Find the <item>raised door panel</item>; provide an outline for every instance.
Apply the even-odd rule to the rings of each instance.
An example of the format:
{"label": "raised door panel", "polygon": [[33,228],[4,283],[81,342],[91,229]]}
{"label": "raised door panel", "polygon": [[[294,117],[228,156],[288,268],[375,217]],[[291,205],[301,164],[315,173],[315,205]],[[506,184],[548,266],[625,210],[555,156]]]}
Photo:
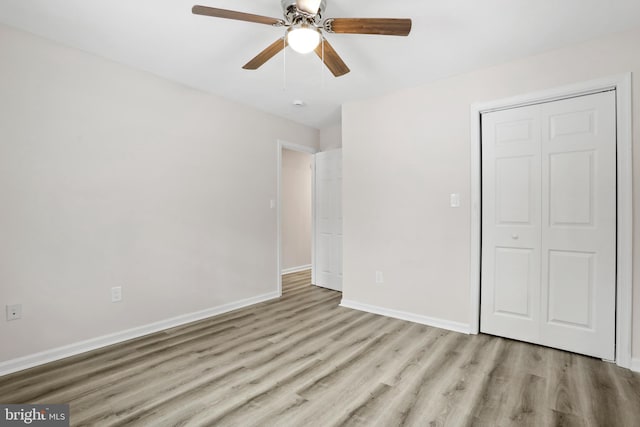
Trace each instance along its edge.
{"label": "raised door panel", "polygon": [[597,110],[590,108],[568,112],[558,112],[552,113],[549,117],[549,137],[551,141],[561,138],[572,137],[577,137],[581,138],[587,135],[594,135],[596,131],[595,127]]}
{"label": "raised door panel", "polygon": [[533,133],[534,119],[526,117],[522,119],[508,120],[495,123],[495,145],[500,146],[506,144],[522,143],[529,144],[533,137]]}
{"label": "raised door panel", "polygon": [[343,273],[343,239],[342,235],[338,235],[333,238],[335,239],[334,246],[336,249],[334,253],[334,257],[335,275],[336,286],[340,286],[341,288]]}
{"label": "raised door panel", "polygon": [[593,227],[595,197],[594,193],[595,169],[595,151],[590,150],[576,152],[554,153],[549,154],[549,210],[549,222],[551,227]]}
{"label": "raised door panel", "polygon": [[553,250],[549,252],[549,265],[548,298],[549,308],[547,318],[547,323],[573,328],[593,329],[594,281],[594,271],[595,253]]}
{"label": "raised door panel", "polygon": [[317,239],[316,264],[317,272],[325,274],[331,274],[332,268],[331,264],[332,248],[332,238],[331,234],[320,233]]}
{"label": "raised door panel", "polygon": [[532,302],[531,297],[532,291],[532,287],[538,285],[532,282],[532,268],[537,268],[532,263],[532,249],[508,248],[496,248],[495,260],[496,260],[494,299],[493,303],[494,309],[494,314],[503,316],[523,318],[528,320],[532,320]]}
{"label": "raised door panel", "polygon": [[495,180],[496,225],[531,225],[533,214],[533,203],[532,180],[534,172],[532,168],[532,156],[521,156],[519,157],[509,157],[496,159],[495,167],[496,175]]}

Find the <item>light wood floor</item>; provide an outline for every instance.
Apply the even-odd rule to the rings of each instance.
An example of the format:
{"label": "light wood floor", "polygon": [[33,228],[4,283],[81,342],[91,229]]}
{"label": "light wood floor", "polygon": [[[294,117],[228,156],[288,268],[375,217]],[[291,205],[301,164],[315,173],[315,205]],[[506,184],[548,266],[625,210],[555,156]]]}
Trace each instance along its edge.
{"label": "light wood floor", "polygon": [[640,376],[609,363],[556,350],[484,335],[470,336],[338,307],[340,293],[311,286],[308,272],[285,275],[283,298],[0,378],[0,403],[71,403],[71,424],[80,426],[125,425],[166,426],[184,425],[247,426],[332,426],[336,425],[385,426],[437,426],[441,425],[530,426],[640,426]]}

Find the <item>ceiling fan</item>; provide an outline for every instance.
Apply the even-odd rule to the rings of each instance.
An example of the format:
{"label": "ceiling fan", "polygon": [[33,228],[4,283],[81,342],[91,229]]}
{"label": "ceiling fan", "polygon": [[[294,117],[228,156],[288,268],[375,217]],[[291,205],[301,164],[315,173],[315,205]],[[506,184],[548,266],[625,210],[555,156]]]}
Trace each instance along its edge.
{"label": "ceiling fan", "polygon": [[341,34],[364,34],[406,36],[410,33],[412,24],[411,19],[373,18],[335,18],[323,19],[323,13],[326,7],[326,0],[281,0],[284,19],[274,18],[235,11],[197,5],[192,8],[193,14],[258,23],[278,27],[286,28],[285,37],[277,40],[242,67],[248,70],[256,70],[288,45],[300,53],[308,53],[314,51],[336,77],[347,74],[350,70],[324,36],[322,32]]}

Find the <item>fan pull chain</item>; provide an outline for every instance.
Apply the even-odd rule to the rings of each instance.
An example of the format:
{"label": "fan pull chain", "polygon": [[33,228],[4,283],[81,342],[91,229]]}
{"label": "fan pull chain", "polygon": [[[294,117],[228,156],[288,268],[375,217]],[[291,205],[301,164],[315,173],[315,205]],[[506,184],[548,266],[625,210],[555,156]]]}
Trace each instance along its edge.
{"label": "fan pull chain", "polygon": [[283,46],[284,44],[283,53],[283,91],[286,91],[286,81],[287,83],[286,74],[286,50],[287,44],[286,37],[284,37],[283,40]]}
{"label": "fan pull chain", "polygon": [[321,86],[324,90],[325,86],[325,73],[326,75],[325,68],[325,40],[324,36],[322,36],[321,43],[322,56],[321,65]]}

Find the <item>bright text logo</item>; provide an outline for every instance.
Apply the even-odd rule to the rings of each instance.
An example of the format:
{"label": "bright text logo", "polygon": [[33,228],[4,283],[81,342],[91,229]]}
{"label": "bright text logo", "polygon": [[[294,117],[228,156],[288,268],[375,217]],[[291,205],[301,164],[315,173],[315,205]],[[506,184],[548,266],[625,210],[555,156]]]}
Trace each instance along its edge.
{"label": "bright text logo", "polygon": [[0,405],[0,426],[22,426],[26,425],[54,427],[69,427],[69,405],[65,404],[47,405],[24,404],[24,405]]}

